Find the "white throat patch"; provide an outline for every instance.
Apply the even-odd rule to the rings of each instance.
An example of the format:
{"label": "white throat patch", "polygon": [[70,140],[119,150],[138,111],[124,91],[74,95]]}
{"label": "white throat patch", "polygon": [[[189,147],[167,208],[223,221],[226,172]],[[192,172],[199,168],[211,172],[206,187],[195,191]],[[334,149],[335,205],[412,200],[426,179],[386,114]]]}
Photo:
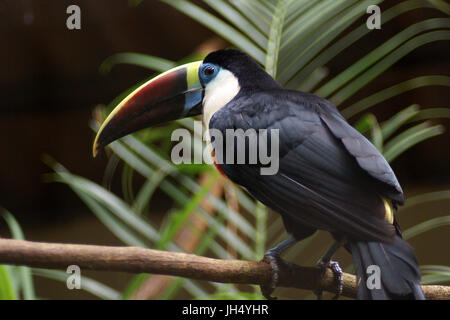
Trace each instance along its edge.
{"label": "white throat patch", "polygon": [[203,102],[203,121],[207,130],[209,129],[209,123],[212,116],[219,110],[223,107],[237,95],[240,89],[239,85],[238,80],[230,71],[222,69],[212,81],[207,84],[205,88],[205,92]]}

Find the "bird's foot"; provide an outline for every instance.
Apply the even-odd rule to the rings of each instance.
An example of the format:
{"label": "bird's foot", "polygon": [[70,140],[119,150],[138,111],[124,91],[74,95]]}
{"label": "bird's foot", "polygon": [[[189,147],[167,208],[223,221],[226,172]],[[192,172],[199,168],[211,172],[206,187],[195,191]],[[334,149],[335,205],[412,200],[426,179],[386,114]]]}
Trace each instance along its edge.
{"label": "bird's foot", "polygon": [[[331,269],[333,273],[335,281],[337,284],[337,291],[336,295],[331,299],[336,300],[337,300],[342,292],[343,288],[343,273],[342,269],[337,261],[330,260],[328,263],[324,262],[321,259],[318,263],[318,265],[322,270],[322,278],[323,276],[324,278],[327,267]],[[315,291],[318,300],[322,299],[323,288],[321,287]]]}
{"label": "bird's foot", "polygon": [[271,285],[262,285],[260,286],[262,294],[266,299],[271,300],[275,300],[278,298],[271,296],[271,295],[276,288],[278,284],[279,278],[279,272],[280,268],[279,266],[281,258],[280,257],[278,253],[271,250],[268,250],[265,254],[262,260],[264,262],[270,264],[272,271],[272,280],[270,284]]}

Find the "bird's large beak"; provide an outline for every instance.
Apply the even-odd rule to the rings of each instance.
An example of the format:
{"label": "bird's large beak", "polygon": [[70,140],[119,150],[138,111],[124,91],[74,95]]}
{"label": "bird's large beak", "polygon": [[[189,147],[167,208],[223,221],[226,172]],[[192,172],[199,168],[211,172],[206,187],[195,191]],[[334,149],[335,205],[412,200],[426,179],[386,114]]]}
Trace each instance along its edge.
{"label": "bird's large beak", "polygon": [[115,140],[131,133],[150,126],[189,116],[199,115],[202,111],[202,107],[203,89],[198,76],[198,70],[202,62],[198,61],[180,66],[170,70],[148,81],[135,90],[116,106],[103,123],[96,136],[93,147],[94,158],[99,150]]}

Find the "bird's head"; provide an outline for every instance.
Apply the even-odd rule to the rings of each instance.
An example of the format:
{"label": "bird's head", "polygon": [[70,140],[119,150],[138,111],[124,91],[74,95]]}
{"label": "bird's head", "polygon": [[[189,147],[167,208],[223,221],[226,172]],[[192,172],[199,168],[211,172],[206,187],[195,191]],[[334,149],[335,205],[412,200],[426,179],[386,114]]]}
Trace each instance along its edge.
{"label": "bird's head", "polygon": [[131,93],[115,107],[103,123],[97,134],[93,147],[93,154],[96,155],[100,149],[112,142],[124,136],[144,128],[182,118],[202,114],[207,127],[211,116],[228,103],[241,91],[252,91],[280,86],[255,61],[246,54],[238,50],[229,49],[212,52],[202,61],[193,62],[175,68],[161,74],[143,84]]}

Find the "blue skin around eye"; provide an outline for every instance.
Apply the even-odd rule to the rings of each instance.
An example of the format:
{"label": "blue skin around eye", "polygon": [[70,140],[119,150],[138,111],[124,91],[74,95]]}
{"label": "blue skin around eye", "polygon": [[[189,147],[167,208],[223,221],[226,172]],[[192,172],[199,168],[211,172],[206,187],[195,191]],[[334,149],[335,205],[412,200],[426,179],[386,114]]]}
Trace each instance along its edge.
{"label": "blue skin around eye", "polygon": [[[220,69],[218,66],[210,63],[206,63],[208,64],[203,64],[199,69],[199,78],[202,86],[205,87],[206,84],[216,77]],[[200,90],[196,91],[190,92],[185,95],[185,103],[183,113],[183,115],[186,115],[191,109],[192,108],[201,102],[203,98],[203,93]],[[208,67],[212,67],[214,68],[214,72],[212,75],[208,76],[204,74],[204,70]]]}
{"label": "blue skin around eye", "polygon": [[[199,69],[199,76],[201,84],[203,87],[210,81],[218,74],[219,67],[213,64],[207,63],[208,64],[203,64]],[[191,109],[192,108],[202,102],[203,95],[202,91],[198,90],[199,91],[194,91],[190,92],[185,95],[185,103],[183,113],[183,115],[186,115]],[[213,67],[215,71],[214,72],[211,76],[206,76],[204,73],[204,69],[208,67]]]}
{"label": "blue skin around eye", "polygon": [[[217,75],[220,68],[216,65],[211,63],[206,63],[201,66],[199,70],[199,77],[203,86],[209,82],[213,79],[214,79],[216,75]],[[212,67],[214,68],[214,72],[212,75],[208,76],[204,74],[204,70],[208,67]]]}

